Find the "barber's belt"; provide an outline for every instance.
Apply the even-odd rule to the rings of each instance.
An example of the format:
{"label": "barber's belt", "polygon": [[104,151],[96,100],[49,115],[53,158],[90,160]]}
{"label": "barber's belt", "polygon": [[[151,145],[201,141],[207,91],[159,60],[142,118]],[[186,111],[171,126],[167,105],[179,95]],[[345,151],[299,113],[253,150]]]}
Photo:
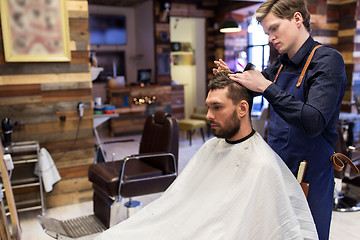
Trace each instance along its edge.
{"label": "barber's belt", "polygon": [[342,162],[346,161],[353,169],[358,175],[359,171],[359,170],[349,158],[345,155],[341,153],[334,153],[330,158],[330,160],[332,163],[333,168],[337,171],[341,171],[344,167],[344,163]]}

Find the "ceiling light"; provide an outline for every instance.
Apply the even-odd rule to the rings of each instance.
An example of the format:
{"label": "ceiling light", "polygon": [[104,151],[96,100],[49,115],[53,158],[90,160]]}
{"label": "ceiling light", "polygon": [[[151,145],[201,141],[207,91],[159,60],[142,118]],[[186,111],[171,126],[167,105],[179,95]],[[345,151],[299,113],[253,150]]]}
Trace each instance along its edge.
{"label": "ceiling light", "polygon": [[239,26],[235,19],[234,19],[230,16],[222,25],[220,29],[220,32],[225,33],[230,33],[239,32],[241,31],[241,27],[239,27]]}

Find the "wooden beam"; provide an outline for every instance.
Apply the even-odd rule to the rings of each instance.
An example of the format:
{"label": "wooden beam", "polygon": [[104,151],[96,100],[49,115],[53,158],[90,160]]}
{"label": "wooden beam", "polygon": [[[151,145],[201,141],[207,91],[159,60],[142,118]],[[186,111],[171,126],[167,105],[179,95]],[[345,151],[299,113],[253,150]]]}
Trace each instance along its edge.
{"label": "wooden beam", "polygon": [[69,18],[88,18],[88,4],[87,0],[83,1],[78,1],[68,0],[67,3],[68,14]]}
{"label": "wooden beam", "polygon": [[3,150],[1,144],[0,146],[0,168],[1,176],[5,191],[5,194],[10,213],[10,217],[14,232],[13,233],[12,239],[15,239],[20,240],[21,238],[21,229],[16,207],[13,192],[11,186],[11,184],[7,169],[6,168],[4,160],[4,155]]}
{"label": "wooden beam", "polygon": [[41,92],[41,89],[39,84],[31,84],[27,85],[24,85],[20,86],[16,85],[12,85],[2,86],[0,89],[0,96],[3,97],[25,96],[36,95],[40,96]]}
{"label": "wooden beam", "polygon": [[31,81],[29,81],[29,75],[12,75],[0,76],[0,86],[3,85],[7,85],[28,84],[34,84],[51,83],[72,82],[91,82],[91,76],[90,71],[87,73],[74,73],[52,74],[32,74],[31,77]]}

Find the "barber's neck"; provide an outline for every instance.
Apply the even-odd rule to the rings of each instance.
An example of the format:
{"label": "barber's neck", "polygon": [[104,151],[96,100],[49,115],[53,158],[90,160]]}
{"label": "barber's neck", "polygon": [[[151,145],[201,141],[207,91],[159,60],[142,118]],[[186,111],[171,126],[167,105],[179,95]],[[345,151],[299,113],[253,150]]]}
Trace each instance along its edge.
{"label": "barber's neck", "polygon": [[293,46],[287,53],[289,58],[292,59],[297,52],[309,37],[310,35],[309,33],[303,25],[299,30],[299,34],[296,41]]}

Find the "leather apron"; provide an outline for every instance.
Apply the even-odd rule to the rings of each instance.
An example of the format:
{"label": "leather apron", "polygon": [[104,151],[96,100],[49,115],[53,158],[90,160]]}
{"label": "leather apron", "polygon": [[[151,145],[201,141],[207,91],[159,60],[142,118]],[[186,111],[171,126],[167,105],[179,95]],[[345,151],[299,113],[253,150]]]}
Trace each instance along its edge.
{"label": "leather apron", "polygon": [[[296,177],[301,160],[306,160],[308,163],[303,182],[310,183],[307,200],[315,222],[319,237],[319,239],[328,239],[333,203],[334,177],[334,170],[329,159],[334,152],[333,147],[320,135],[316,137],[307,136],[304,132],[297,128],[290,125],[280,117],[270,105],[269,133],[268,142],[274,151],[277,152]],[[304,95],[304,84],[301,84],[306,72],[307,67],[317,47],[322,46],[320,45],[314,48],[307,61],[300,75],[293,73],[281,72],[282,66],[280,67],[274,82],[282,89],[293,96],[297,99],[305,102]]]}

